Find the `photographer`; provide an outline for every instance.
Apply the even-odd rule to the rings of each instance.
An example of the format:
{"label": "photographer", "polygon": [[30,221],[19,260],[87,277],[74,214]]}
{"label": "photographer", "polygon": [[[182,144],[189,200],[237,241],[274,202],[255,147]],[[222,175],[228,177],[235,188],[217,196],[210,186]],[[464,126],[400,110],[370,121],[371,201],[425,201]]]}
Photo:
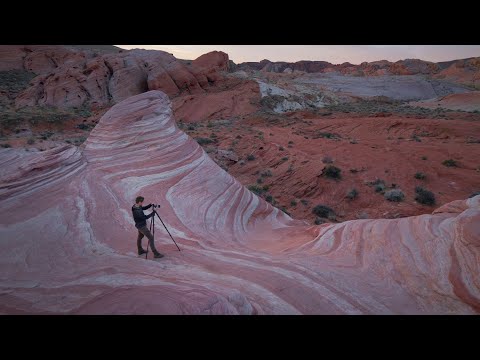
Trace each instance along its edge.
{"label": "photographer", "polygon": [[155,215],[156,211],[154,209],[149,215],[145,215],[142,211],[148,209],[154,205],[150,204],[144,207],[143,205],[144,197],[138,196],[136,199],[136,204],[132,206],[132,212],[135,223],[135,226],[138,230],[137,246],[139,255],[145,254],[147,251],[143,249],[141,242],[145,235],[149,240],[149,244],[151,248],[155,258],[161,258],[164,256],[156,250],[154,243],[154,239],[152,234],[147,227],[146,220],[150,218]]}

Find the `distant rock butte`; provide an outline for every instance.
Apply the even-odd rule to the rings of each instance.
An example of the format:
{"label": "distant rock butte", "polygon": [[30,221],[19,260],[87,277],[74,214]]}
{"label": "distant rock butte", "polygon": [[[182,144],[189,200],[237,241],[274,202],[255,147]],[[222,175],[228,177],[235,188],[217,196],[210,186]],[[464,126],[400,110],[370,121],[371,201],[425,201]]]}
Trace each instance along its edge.
{"label": "distant rock butte", "polygon": [[[0,314],[372,314],[480,314],[480,196],[447,204],[428,215],[387,220],[368,219],[313,226],[294,220],[252,193],[214,163],[196,142],[176,127],[168,96],[159,91],[150,91],[121,101],[106,113],[88,137],[84,151],[70,145],[37,153],[16,149],[0,149],[0,271]],[[159,214],[183,251],[179,253],[161,225],[156,228],[156,247],[167,257],[150,262],[136,255],[136,230],[132,223],[130,207],[140,193],[147,201],[161,204]],[[135,54],[103,59],[107,71],[149,74],[149,54]],[[187,71],[170,76],[177,86],[198,86],[186,79],[198,79]],[[181,67],[164,55],[164,71]]]}
{"label": "distant rock butte", "polygon": [[252,71],[275,72],[280,73],[284,72],[297,71],[311,73],[326,73],[337,72],[344,75],[365,76],[398,75],[415,75],[417,74],[430,75],[440,79],[444,79],[475,87],[480,88],[480,57],[475,58],[464,59],[447,62],[434,63],[417,59],[408,59],[392,62],[386,60],[371,62],[364,62],[359,65],[355,65],[348,63],[335,65],[328,62],[320,61],[278,62],[272,62],[268,60],[263,60],[260,62],[246,62],[235,65],[235,69],[239,71]]}

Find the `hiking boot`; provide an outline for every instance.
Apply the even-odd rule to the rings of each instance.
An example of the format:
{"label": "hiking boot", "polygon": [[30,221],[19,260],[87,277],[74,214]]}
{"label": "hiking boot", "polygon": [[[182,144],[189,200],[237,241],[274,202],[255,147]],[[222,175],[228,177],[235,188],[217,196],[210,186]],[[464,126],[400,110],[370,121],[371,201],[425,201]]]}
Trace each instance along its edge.
{"label": "hiking boot", "polygon": [[154,256],[154,258],[161,258],[165,256],[160,253],[155,253]]}
{"label": "hiking boot", "polygon": [[138,251],[138,255],[142,255],[147,253],[147,251],[143,249],[139,249]]}

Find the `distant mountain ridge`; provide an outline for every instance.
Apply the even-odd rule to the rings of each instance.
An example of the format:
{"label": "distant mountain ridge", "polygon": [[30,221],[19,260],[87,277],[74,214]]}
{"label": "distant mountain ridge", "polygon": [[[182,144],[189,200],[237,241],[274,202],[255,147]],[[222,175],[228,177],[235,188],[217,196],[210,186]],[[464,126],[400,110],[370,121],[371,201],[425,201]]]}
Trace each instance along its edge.
{"label": "distant mountain ridge", "polygon": [[445,79],[453,81],[480,89],[480,57],[469,58],[436,63],[417,59],[406,59],[395,62],[384,60],[369,62],[364,62],[358,65],[354,65],[347,62],[340,64],[334,64],[322,61],[275,62],[265,59],[259,62],[247,62],[235,64],[230,68],[235,71],[258,71],[280,73],[286,73],[298,71],[309,73],[325,73],[336,72],[343,75],[364,76],[399,75],[413,75],[422,74],[431,76],[440,79]]}

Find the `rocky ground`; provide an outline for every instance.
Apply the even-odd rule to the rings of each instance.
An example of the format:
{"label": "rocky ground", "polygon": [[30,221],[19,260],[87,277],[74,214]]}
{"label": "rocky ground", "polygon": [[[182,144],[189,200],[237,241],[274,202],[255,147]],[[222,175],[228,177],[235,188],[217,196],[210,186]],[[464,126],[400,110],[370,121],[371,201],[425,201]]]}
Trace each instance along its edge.
{"label": "rocky ground", "polygon": [[[316,113],[291,113],[287,116],[275,114],[253,114],[240,119],[213,121],[205,123],[180,123],[180,127],[200,144],[219,165],[260,196],[298,219],[307,219],[311,222],[342,221],[358,218],[389,218],[402,217],[430,212],[433,204],[422,204],[417,201],[415,188],[419,186],[434,193],[436,205],[445,204],[458,198],[467,197],[479,191],[480,177],[480,115],[449,112],[438,117],[438,112],[415,115],[416,109],[406,113],[379,112],[368,116],[368,105],[363,112],[340,112],[326,108]],[[386,198],[388,190],[399,189],[406,195],[401,202],[390,201]],[[312,212],[317,205],[325,205],[332,209],[332,216],[317,216]],[[338,174],[326,175],[325,170],[331,167],[339,168]]]}

